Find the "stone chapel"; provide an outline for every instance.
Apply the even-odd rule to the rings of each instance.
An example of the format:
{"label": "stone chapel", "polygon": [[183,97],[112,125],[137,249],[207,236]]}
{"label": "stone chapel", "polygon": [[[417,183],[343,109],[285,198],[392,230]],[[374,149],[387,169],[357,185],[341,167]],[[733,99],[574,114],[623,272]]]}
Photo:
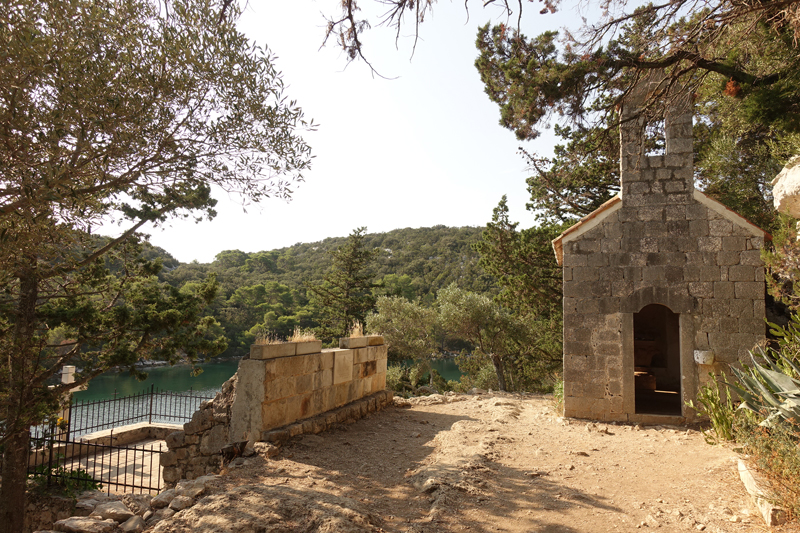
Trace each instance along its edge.
{"label": "stone chapel", "polygon": [[609,421],[680,424],[692,420],[696,415],[685,403],[696,398],[699,384],[708,379],[708,375],[742,359],[765,335],[765,272],[760,255],[767,233],[693,187],[692,95],[673,90],[664,114],[665,153],[658,155],[646,155],[642,140],[647,122],[639,111],[653,91],[665,91],[663,78],[649,77],[625,99],[621,112],[620,147],[621,188],[619,194],[552,241],[558,263],[563,269],[563,298],[564,416]]}

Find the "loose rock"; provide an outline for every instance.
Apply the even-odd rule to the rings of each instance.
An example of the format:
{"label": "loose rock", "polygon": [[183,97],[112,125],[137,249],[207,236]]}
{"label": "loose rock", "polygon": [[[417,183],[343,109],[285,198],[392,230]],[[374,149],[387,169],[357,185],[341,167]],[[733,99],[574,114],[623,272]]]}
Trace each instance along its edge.
{"label": "loose rock", "polygon": [[155,497],[151,501],[151,507],[154,509],[161,509],[167,507],[171,502],[177,494],[176,493],[175,489],[169,489],[162,492]]}
{"label": "loose rock", "polygon": [[115,502],[110,502],[98,505],[91,514],[100,516],[103,519],[111,519],[119,523],[124,522],[131,518],[134,515],[122,501]]}
{"label": "loose rock", "polygon": [[112,533],[117,527],[117,522],[111,519],[103,520],[98,520],[86,517],[73,517],[57,521],[54,525],[56,531],[67,533]]}

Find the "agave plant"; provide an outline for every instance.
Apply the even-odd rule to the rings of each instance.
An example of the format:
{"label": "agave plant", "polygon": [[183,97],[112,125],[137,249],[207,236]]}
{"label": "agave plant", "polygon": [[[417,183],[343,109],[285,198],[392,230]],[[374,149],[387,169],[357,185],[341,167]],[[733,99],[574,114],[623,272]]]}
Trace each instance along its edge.
{"label": "agave plant", "polygon": [[769,368],[760,365],[752,351],[749,352],[753,365],[743,370],[732,368],[741,386],[728,383],[728,386],[737,392],[742,400],[739,408],[748,409],[760,415],[767,415],[760,425],[768,427],[772,427],[778,420],[782,419],[800,425],[800,381],[791,377],[791,371],[796,376],[800,376],[800,369],[793,361],[777,351],[769,349],[769,354],[759,347],[758,351],[761,359],[766,362]]}

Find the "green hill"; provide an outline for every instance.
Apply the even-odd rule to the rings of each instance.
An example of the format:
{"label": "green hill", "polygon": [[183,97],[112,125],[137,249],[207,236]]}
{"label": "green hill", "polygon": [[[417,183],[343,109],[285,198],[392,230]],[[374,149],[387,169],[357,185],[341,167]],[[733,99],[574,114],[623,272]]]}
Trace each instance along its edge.
{"label": "green hill", "polygon": [[[222,325],[231,343],[226,355],[243,355],[254,337],[248,332],[259,323],[283,336],[295,326],[312,327],[316,325],[316,311],[308,302],[305,283],[320,283],[330,264],[329,252],[344,244],[348,237],[335,237],[312,243],[301,243],[275,250],[248,253],[237,250],[221,251],[212,263],[176,263],[170,255],[165,253],[163,279],[174,286],[183,287],[215,273],[220,284],[220,291],[212,312]],[[371,273],[376,284],[375,295],[399,295],[414,300],[433,301],[438,290],[455,281],[461,288],[480,293],[494,292],[494,281],[478,266],[479,256],[470,246],[480,239],[483,228],[434,226],[430,228],[409,228],[365,235],[365,245],[380,250]]]}

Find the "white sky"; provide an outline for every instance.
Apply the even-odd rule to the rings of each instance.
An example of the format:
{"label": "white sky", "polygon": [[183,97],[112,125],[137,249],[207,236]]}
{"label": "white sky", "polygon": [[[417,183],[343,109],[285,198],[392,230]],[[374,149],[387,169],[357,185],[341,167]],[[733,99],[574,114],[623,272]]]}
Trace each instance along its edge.
{"label": "white sky", "polygon": [[[486,225],[502,195],[508,194],[511,217],[523,227],[534,225],[533,216],[525,210],[527,176],[514,133],[499,126],[499,108],[487,98],[475,66],[477,28],[499,12],[470,1],[469,21],[462,2],[439,1],[421,28],[422,38],[411,58],[411,27],[406,28],[397,49],[392,30],[372,29],[364,37],[366,55],[380,73],[397,79],[387,80],[372,76],[367,66],[359,61],[350,64],[334,44],[321,49],[325,23],[322,13],[335,16],[338,2],[331,0],[250,0],[240,26],[249,37],[274,51],[289,95],[320,128],[305,135],[315,155],[313,167],[295,190],[292,201],[268,200],[243,212],[240,200],[217,193],[219,215],[211,222],[173,221],[163,229],[150,229],[152,243],[162,247],[181,261],[211,262],[221,250],[261,251],[348,234],[356,227],[367,226],[370,233],[409,227]],[[537,13],[542,4],[525,2],[525,33],[530,36],[578,21],[575,11],[543,16]],[[554,140],[547,132],[525,148],[549,156]],[[364,8],[378,7],[376,0],[361,0]]]}

